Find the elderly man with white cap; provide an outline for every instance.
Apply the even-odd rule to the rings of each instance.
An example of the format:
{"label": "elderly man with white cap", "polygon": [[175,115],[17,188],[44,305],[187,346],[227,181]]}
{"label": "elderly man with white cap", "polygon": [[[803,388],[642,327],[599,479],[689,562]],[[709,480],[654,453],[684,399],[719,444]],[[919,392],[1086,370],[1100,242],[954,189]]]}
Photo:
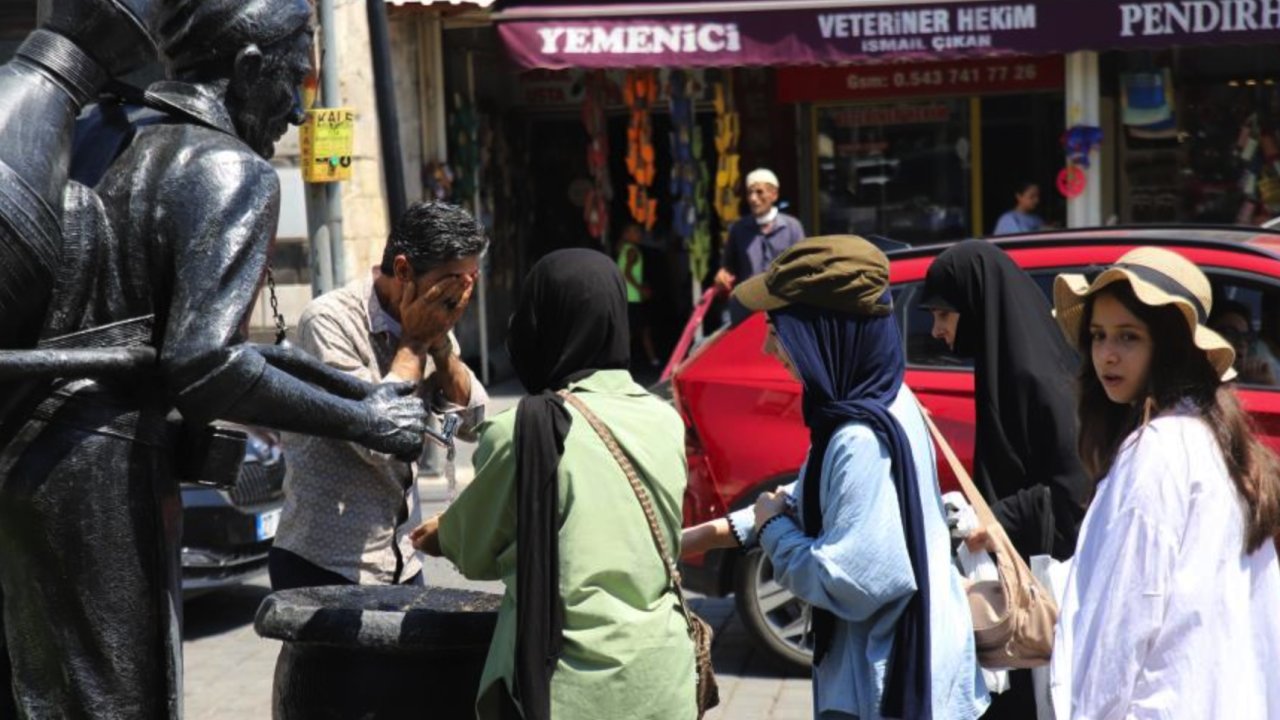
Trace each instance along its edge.
{"label": "elderly man with white cap", "polygon": [[[723,250],[721,267],[716,277],[716,285],[728,292],[737,284],[765,271],[776,257],[796,243],[805,239],[804,229],[797,218],[781,212],[776,206],[780,184],[775,173],[770,170],[761,168],[750,172],[746,177],[747,201],[752,216],[742,218],[731,227]],[[731,299],[729,310],[731,323],[737,324],[751,313]]]}

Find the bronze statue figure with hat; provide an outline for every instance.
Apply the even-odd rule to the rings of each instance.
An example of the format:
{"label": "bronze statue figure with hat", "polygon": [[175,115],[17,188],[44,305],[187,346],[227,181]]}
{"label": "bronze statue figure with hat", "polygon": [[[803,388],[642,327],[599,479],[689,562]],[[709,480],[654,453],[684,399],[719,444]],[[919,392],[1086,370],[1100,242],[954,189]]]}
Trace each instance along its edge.
{"label": "bronze statue figure with hat", "polygon": [[[212,420],[225,420],[361,442],[374,450],[407,457],[420,452],[426,411],[408,384],[365,385],[284,348],[249,345],[244,328],[264,275],[280,204],[279,181],[267,159],[290,123],[301,120],[299,88],[312,66],[311,8],[308,0],[50,0],[49,20],[0,71],[0,349],[0,578],[0,718],[176,718],[181,716],[179,545],[181,510],[177,477],[196,476],[226,437],[207,431]],[[76,116],[111,80],[158,51],[169,77],[126,101],[104,101],[87,112],[73,143]]]}

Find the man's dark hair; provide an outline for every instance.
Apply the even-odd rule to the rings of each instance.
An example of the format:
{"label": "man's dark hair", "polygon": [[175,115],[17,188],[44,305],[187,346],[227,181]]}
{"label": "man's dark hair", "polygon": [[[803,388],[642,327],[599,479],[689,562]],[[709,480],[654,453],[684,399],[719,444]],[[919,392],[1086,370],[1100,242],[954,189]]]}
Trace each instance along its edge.
{"label": "man's dark hair", "polygon": [[391,275],[394,271],[394,258],[404,254],[416,273],[424,273],[444,263],[481,254],[488,247],[488,239],[482,226],[465,210],[458,206],[439,202],[418,202],[410,206],[398,222],[391,233],[384,251],[381,270],[384,275]]}

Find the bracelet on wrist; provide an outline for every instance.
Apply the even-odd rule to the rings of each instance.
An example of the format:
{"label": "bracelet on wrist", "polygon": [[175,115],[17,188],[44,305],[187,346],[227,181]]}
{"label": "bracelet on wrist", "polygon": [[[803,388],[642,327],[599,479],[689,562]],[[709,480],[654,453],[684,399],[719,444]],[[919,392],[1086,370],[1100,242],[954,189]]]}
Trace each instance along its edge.
{"label": "bracelet on wrist", "polygon": [[730,532],[734,539],[739,549],[746,550],[746,545],[743,539],[744,535],[738,527],[733,518],[732,512],[725,517],[730,529]]}
{"label": "bracelet on wrist", "polygon": [[787,517],[786,513],[778,513],[764,522],[758,529],[757,534],[758,539],[762,540],[765,532],[769,527],[770,525],[783,518]]}

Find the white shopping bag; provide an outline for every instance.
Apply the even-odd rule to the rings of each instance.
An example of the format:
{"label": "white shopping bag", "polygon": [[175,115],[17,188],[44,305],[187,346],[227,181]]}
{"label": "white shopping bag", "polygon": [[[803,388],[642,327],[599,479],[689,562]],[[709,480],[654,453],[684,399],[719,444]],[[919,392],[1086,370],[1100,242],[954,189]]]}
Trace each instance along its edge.
{"label": "white shopping bag", "polygon": [[[989,552],[984,551],[971,552],[966,542],[960,542],[955,556],[961,572],[968,582],[991,581],[999,581],[999,570]],[[977,518],[964,496],[957,492],[949,492],[943,496],[944,504],[948,517],[948,522],[954,537],[965,538],[977,527]],[[989,694],[999,694],[1009,690],[1010,683],[1007,671],[997,671],[983,668],[982,673]]]}
{"label": "white shopping bag", "polygon": [[[1030,567],[1033,574],[1053,595],[1056,603],[1061,607],[1072,561],[1058,561],[1047,555],[1037,555],[1030,558]],[[1060,698],[1055,698],[1050,682],[1050,665],[1032,669],[1033,686],[1037,705],[1037,720],[1068,720],[1069,706],[1063,705]]]}

